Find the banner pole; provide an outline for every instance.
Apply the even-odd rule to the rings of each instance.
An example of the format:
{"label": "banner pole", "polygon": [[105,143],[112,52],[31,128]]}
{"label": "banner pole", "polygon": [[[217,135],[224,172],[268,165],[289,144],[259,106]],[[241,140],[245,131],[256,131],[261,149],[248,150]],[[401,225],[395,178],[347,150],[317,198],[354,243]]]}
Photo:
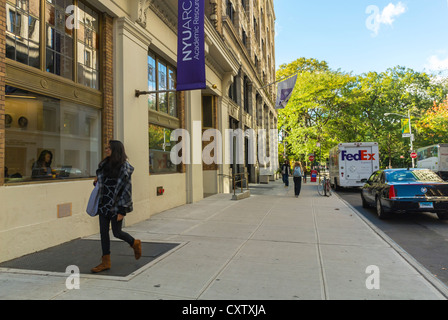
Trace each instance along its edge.
{"label": "banner pole", "polygon": [[290,78],[294,76],[299,74],[299,72],[296,73],[288,76],[287,76],[278,80],[276,80],[276,81],[259,88],[259,90],[263,89],[270,86],[282,81]]}

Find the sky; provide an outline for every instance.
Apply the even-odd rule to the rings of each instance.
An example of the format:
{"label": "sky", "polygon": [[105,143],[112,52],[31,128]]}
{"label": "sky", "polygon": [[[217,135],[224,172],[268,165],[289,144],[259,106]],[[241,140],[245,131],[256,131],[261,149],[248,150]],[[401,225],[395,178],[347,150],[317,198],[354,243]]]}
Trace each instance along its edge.
{"label": "sky", "polygon": [[276,23],[275,51],[277,68],[283,64],[287,64],[301,57],[312,58],[326,61],[331,69],[359,75],[371,71],[382,72],[399,65],[421,72],[448,75],[448,0],[298,0],[274,0]]}

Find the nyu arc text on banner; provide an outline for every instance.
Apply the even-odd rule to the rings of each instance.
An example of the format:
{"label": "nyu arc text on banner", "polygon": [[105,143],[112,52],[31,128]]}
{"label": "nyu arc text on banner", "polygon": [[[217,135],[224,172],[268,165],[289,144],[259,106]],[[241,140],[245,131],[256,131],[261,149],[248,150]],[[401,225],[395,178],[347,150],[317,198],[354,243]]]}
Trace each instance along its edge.
{"label": "nyu arc text on banner", "polygon": [[204,12],[205,0],[178,0],[178,37],[177,90],[179,91],[205,89],[206,85],[205,58],[204,49],[205,51],[204,38]]}

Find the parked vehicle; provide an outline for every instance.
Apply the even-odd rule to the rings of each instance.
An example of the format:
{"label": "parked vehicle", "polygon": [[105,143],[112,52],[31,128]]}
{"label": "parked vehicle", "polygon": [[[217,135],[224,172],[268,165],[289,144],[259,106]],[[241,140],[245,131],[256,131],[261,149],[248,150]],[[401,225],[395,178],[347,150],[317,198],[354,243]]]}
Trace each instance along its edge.
{"label": "parked vehicle", "polygon": [[370,177],[372,173],[379,169],[379,154],[378,143],[374,142],[356,142],[354,143],[341,143],[330,150],[329,161],[329,173],[331,186],[337,189],[340,187],[361,187],[365,184],[361,181]]}
{"label": "parked vehicle", "polygon": [[374,206],[380,219],[388,218],[394,212],[427,212],[436,213],[439,219],[444,220],[448,219],[448,182],[444,181],[436,174],[429,169],[395,169],[379,170],[373,173],[370,178],[364,181],[365,183],[361,193],[362,203],[364,208]]}
{"label": "parked vehicle", "polygon": [[418,149],[417,152],[418,157],[417,168],[423,168],[430,169],[437,173],[443,180],[448,181],[448,144],[438,144]]}

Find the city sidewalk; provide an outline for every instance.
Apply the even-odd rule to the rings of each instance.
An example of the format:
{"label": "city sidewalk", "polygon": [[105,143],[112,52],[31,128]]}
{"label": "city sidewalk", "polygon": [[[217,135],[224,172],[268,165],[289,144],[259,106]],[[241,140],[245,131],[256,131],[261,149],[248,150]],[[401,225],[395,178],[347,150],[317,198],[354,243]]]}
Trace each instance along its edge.
{"label": "city sidewalk", "polygon": [[[147,242],[180,243],[177,247],[125,280],[97,275],[81,275],[78,290],[69,290],[66,286],[67,275],[0,272],[0,299],[115,300],[131,299],[164,300],[371,300],[379,299],[430,300],[446,299],[447,288],[379,231],[372,227],[347,204],[336,195],[329,197],[321,197],[317,194],[316,183],[303,184],[300,198],[294,198],[292,179],[289,188],[285,188],[280,180],[266,185],[251,185],[251,198],[232,202],[232,195],[222,194],[213,196],[191,205],[186,205],[161,213],[146,221],[125,229],[135,237]],[[89,239],[99,239],[98,234]],[[114,266],[114,257],[112,253],[112,269]]]}

